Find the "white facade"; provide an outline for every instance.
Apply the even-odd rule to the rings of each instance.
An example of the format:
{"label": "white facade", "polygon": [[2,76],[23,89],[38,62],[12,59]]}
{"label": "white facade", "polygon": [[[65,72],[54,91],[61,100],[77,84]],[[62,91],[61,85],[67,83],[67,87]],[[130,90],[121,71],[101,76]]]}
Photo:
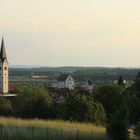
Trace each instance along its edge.
{"label": "white facade", "polygon": [[62,80],[58,80],[58,87],[59,89],[68,88],[69,90],[73,90],[74,88],[74,80],[71,75],[69,75],[65,78],[67,79]]}
{"label": "white facade", "polygon": [[8,85],[9,81],[8,83],[9,79],[8,81],[9,78],[8,73],[8,63],[6,59],[5,58],[4,62],[0,62],[0,93],[8,93],[9,83]]}
{"label": "white facade", "polygon": [[9,90],[9,72],[8,61],[6,55],[6,53],[4,45],[4,41],[2,40],[1,50],[0,55],[0,93],[5,94],[7,94]]}

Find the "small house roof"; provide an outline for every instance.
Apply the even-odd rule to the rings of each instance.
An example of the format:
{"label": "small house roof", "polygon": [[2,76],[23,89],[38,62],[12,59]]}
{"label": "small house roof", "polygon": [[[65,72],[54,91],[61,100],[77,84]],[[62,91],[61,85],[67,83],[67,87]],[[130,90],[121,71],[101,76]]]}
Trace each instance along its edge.
{"label": "small house roof", "polygon": [[65,81],[68,77],[69,76],[71,75],[69,74],[61,74],[59,78],[58,77],[58,81]]}

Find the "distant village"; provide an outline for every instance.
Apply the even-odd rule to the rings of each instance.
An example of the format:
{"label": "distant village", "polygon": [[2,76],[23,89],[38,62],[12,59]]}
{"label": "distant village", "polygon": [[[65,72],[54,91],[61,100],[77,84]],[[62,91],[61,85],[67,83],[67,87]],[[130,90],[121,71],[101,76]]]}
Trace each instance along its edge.
{"label": "distant village", "polygon": [[[66,73],[62,73],[58,78],[57,83],[57,87],[45,87],[48,89],[49,95],[53,97],[56,103],[61,103],[65,102],[66,97],[71,93],[73,92],[78,93],[80,93],[82,95],[90,95],[95,93],[98,87],[94,84],[92,80],[90,80],[90,79],[85,82],[85,85],[81,86],[76,86],[74,78],[73,79],[72,74]],[[114,84],[119,84],[117,85],[125,86],[126,88],[127,84],[125,80],[124,81],[121,75],[118,79],[118,81],[114,81]]]}
{"label": "distant village", "polygon": [[69,93],[76,91],[74,92],[78,92],[82,94],[92,94],[94,92],[94,88],[95,86],[92,81],[93,80],[87,80],[87,83],[86,81],[85,86],[80,87],[76,87],[75,84],[74,77],[73,79],[72,74],[64,73],[63,74],[62,73],[58,79],[58,85],[55,89],[55,87],[48,87],[49,95],[50,95],[55,99],[56,103],[60,103],[65,101],[65,97],[67,97]]}

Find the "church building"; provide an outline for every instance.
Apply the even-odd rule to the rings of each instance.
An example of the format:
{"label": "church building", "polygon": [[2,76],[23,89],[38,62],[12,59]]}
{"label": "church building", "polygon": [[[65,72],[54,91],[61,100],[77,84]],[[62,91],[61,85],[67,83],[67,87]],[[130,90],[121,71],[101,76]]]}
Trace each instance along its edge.
{"label": "church building", "polygon": [[61,89],[65,89],[74,90],[74,80],[72,76],[70,75],[72,74],[61,74],[59,78],[58,79],[58,88]]}
{"label": "church building", "polygon": [[0,56],[0,94],[8,94],[9,90],[9,77],[8,74],[9,76],[8,60],[6,54],[5,46],[3,37],[2,39],[1,45]]}

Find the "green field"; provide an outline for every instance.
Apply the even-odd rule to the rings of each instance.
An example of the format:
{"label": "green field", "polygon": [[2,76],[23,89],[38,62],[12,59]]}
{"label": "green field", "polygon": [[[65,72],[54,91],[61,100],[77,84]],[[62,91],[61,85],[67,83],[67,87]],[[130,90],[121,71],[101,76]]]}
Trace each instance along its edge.
{"label": "green field", "polygon": [[101,126],[98,126],[90,124],[82,123],[66,122],[58,120],[40,120],[36,119],[32,120],[26,120],[11,118],[7,118],[1,117],[0,120],[0,139],[5,140],[13,140],[17,139],[22,140],[22,139],[26,140],[47,140],[45,139],[52,140],[96,140],[109,140],[109,139],[106,135],[106,131],[105,127]]}

